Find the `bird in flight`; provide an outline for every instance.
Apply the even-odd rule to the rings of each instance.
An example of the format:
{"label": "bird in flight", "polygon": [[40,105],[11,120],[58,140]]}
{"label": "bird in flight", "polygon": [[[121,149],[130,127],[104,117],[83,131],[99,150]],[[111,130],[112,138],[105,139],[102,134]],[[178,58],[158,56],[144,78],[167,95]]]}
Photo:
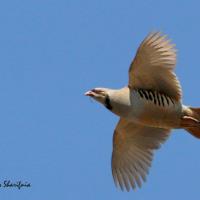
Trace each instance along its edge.
{"label": "bird in flight", "polygon": [[113,113],[120,117],[119,121],[114,131],[113,140],[112,165],[112,173],[116,186],[119,186],[122,190],[126,189],[128,191],[132,188],[134,189],[141,186],[146,179],[153,158],[154,150],[158,149],[169,137],[171,129],[184,129],[194,136],[200,139],[200,108],[195,108],[183,105],[181,100],[182,96],[181,87],[179,82],[173,70],[176,64],[176,50],[170,40],[164,35],[159,32],[155,32],[147,35],[138,48],[136,55],[131,64],[129,70],[129,79],[128,86],[120,89],[95,88],[85,93],[86,96],[90,96],[98,102],[102,104]]}

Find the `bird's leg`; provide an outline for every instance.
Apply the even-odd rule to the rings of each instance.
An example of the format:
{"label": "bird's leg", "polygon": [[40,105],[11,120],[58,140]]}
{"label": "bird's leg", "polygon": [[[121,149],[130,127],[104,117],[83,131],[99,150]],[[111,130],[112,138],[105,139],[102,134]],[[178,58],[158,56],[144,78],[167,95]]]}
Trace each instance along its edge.
{"label": "bird's leg", "polygon": [[192,117],[188,116],[183,116],[181,119],[181,123],[180,124],[182,128],[193,127],[195,127],[200,126],[200,121]]}

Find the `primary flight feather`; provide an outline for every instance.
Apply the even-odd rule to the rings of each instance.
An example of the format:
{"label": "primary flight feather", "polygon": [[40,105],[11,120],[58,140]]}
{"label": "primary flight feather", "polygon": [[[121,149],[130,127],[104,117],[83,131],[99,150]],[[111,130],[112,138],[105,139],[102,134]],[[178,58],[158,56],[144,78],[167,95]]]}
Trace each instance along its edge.
{"label": "primary flight feather", "polygon": [[182,128],[186,130],[194,136],[200,139],[200,108],[194,108],[183,105],[181,101],[182,94],[180,84],[173,70],[176,64],[176,50],[173,45],[167,37],[159,32],[155,32],[148,35],[140,45],[129,69],[129,81],[128,86],[117,90],[105,88],[96,88],[84,93],[102,104],[112,112],[120,117],[120,119],[114,131],[113,140],[112,165],[112,172],[115,184],[123,190],[125,189],[128,191],[132,188],[141,187],[143,181],[145,181],[153,158],[154,150],[159,148],[169,137],[171,129]]}

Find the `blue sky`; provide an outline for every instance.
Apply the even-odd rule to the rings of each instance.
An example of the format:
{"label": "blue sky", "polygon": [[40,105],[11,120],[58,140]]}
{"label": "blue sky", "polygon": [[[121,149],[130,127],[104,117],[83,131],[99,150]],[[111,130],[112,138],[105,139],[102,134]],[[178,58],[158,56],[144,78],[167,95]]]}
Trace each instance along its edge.
{"label": "blue sky", "polygon": [[120,88],[127,84],[128,78],[128,68],[138,46],[147,33],[153,30],[159,30],[169,35],[176,44],[178,49],[178,60],[176,72],[181,82],[183,90],[183,102],[188,105],[200,106],[200,81],[199,77],[200,69],[199,53],[200,39],[199,11],[200,5],[199,1],[149,0],[136,1],[132,0],[121,1],[115,0],[56,0],[26,0],[15,1],[9,0],[0,2],[0,125],[0,184],[5,180],[31,182],[31,188],[23,188],[19,190],[15,188],[0,188],[0,197],[5,200],[66,199],[72,200],[85,199],[90,200],[113,199],[117,200],[132,199],[142,200],[147,199],[160,199],[164,200],[173,199],[197,199],[200,194],[199,186],[200,174],[200,141],[194,138],[182,130],[175,130],[166,144],[157,152],[147,181],[139,191],[126,193],[116,189],[112,179],[110,162],[112,147],[112,134],[118,118],[99,105],[83,95],[85,91],[94,87],[101,86],[113,88]]}

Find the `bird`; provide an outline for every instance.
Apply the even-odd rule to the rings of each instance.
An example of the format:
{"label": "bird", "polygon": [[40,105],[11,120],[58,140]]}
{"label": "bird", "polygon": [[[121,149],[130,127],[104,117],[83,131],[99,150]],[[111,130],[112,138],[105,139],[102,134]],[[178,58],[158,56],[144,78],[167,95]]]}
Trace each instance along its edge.
{"label": "bird", "polygon": [[164,142],[169,138],[172,129],[184,129],[196,138],[200,139],[200,108],[196,108],[182,104],[182,91],[180,83],[174,71],[176,64],[176,48],[167,35],[160,32],[150,32],[144,39],[139,46],[137,50],[134,58],[130,65],[128,73],[129,78],[128,85],[119,89],[114,89],[99,87],[87,91],[84,95],[91,97],[104,106],[110,111],[120,118],[115,128],[113,136],[113,146],[111,162],[112,173],[115,185],[123,191],[128,191],[140,188],[145,181],[152,163],[155,150],[159,149]]}

